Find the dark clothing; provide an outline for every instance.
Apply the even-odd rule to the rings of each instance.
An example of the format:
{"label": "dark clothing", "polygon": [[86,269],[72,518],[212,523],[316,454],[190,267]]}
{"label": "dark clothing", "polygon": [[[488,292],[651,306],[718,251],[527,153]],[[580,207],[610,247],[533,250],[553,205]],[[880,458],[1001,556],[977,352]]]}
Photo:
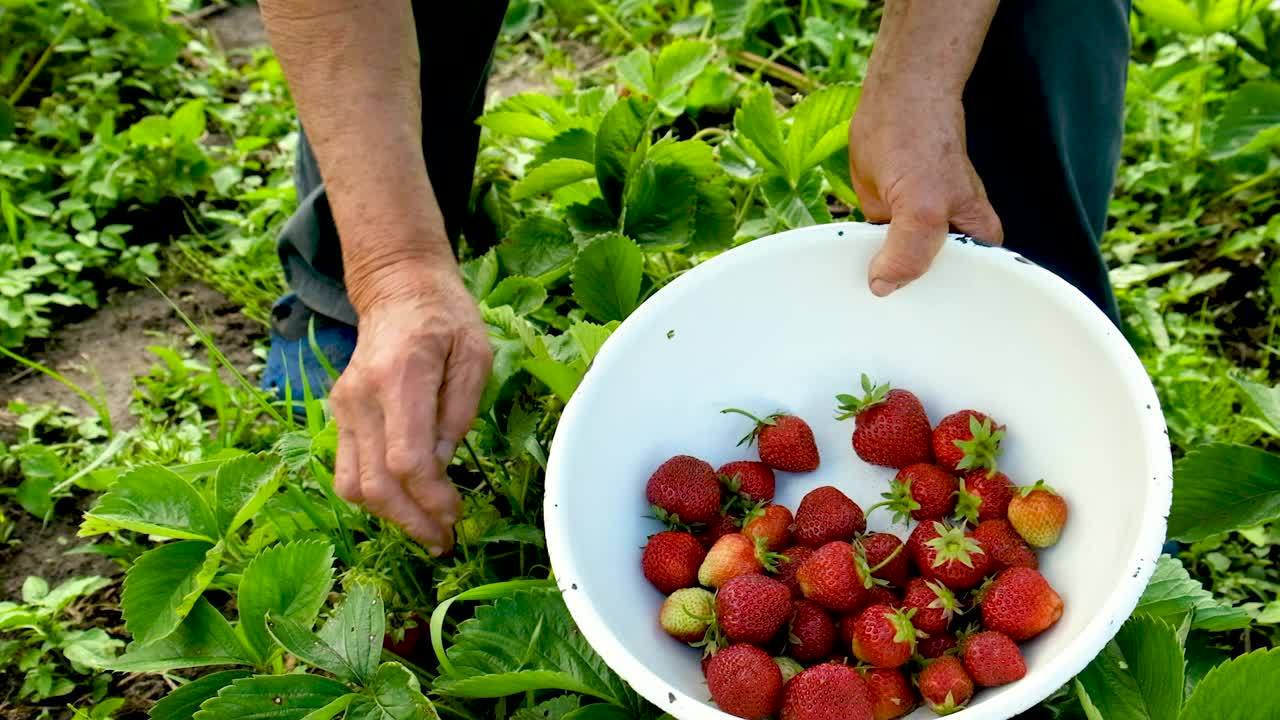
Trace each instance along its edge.
{"label": "dark clothing", "polygon": [[[1006,0],[1000,6],[964,95],[970,157],[1004,226],[1006,246],[1070,281],[1116,321],[1115,303],[1098,243],[1104,228],[1122,141],[1125,86],[1129,53],[1129,0]],[[417,36],[421,53],[424,143],[428,173],[454,243],[468,209],[479,135],[475,121],[483,109],[486,80],[506,4],[505,0],[474,0],[462,3],[415,3]],[[343,290],[340,247],[316,163],[304,136],[298,147],[297,174],[299,208],[280,236],[279,249],[287,280],[304,304],[315,311],[353,325],[356,315]]]}

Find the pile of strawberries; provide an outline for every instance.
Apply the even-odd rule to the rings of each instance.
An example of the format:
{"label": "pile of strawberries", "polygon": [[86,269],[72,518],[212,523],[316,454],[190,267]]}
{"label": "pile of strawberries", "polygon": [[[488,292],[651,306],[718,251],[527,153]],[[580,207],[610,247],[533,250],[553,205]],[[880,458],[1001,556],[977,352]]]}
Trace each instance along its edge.
{"label": "pile of strawberries", "polygon": [[[712,700],[725,712],[742,718],[796,720],[886,720],[904,716],[922,704],[944,716],[965,707],[979,690],[1018,681],[1027,673],[1020,646],[1059,621],[1063,600],[1040,573],[1036,549],[1055,545],[1068,516],[1065,500],[1042,482],[1018,488],[996,465],[1006,428],[982,412],[961,409],[932,426],[920,400],[910,391],[872,384],[864,374],[862,398],[839,394],[837,419],[855,419],[851,446],[862,461],[899,470],[879,502],[865,511],[836,486],[821,486],[806,494],[794,511],[773,501],[778,472],[809,473],[820,467],[819,452],[809,423],[783,412],[762,418],[731,408],[754,422],[739,445],[755,443],[759,459],[731,462],[717,469],[695,456],[677,455],[662,463],[647,481],[646,496],[655,514],[670,528],[649,537],[641,558],[644,575],[666,598],[660,610],[660,626],[677,641],[703,650],[702,665]],[[898,523],[915,523],[905,543],[892,533],[868,531],[866,516],[880,509]]]}

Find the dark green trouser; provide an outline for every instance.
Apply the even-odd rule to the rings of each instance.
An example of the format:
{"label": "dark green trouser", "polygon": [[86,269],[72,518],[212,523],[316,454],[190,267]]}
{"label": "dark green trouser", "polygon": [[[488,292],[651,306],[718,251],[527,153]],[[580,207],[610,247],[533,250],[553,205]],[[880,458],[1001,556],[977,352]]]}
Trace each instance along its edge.
{"label": "dark green trouser", "polygon": [[[1115,304],[1099,249],[1121,145],[1129,43],[1128,26],[1129,0],[1003,0],[965,94],[970,155],[1004,227],[1007,246],[1070,281],[1115,319]],[[475,120],[483,108],[485,83],[506,0],[473,0],[461,3],[414,3],[422,69],[424,148],[429,177],[440,202],[450,236],[455,239],[467,213],[479,133]],[[279,238],[279,250],[287,280],[305,305],[322,314],[354,325],[357,319],[343,289],[340,246],[316,163],[304,136],[298,147],[297,180],[299,207]]]}

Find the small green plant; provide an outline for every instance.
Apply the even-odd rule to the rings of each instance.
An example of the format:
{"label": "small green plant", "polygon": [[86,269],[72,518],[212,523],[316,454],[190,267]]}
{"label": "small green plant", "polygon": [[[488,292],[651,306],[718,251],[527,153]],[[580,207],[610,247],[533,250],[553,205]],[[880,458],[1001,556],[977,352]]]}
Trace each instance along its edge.
{"label": "small green plant", "polygon": [[23,678],[18,694],[20,698],[36,702],[68,695],[90,685],[98,699],[105,696],[109,677],[100,670],[111,661],[125,642],[110,636],[103,628],[76,628],[69,608],[77,601],[88,597],[110,586],[111,580],[97,576],[71,579],[51,589],[43,577],[31,576],[23,583],[21,602],[0,601],[0,666],[21,674]]}

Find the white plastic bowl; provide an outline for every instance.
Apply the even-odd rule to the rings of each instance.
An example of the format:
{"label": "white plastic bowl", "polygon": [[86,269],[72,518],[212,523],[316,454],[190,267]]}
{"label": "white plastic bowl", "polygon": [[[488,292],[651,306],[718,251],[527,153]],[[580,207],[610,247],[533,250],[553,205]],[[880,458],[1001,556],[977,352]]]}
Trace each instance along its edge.
{"label": "white plastic bowl", "polygon": [[[1009,251],[951,238],[926,276],[882,300],[866,289],[866,267],[885,237],[886,227],[844,223],[804,228],[753,241],[697,266],[646,301],[613,333],[563,414],[549,455],[545,507],[548,547],[559,587],[580,630],[611,668],[649,701],[680,719],[729,719],[710,702],[697,653],[663,634],[656,620],[662,597],[641,575],[640,548],[659,525],[647,516],[644,485],[656,465],[675,453],[695,454],[716,466],[732,459],[755,459],[755,448],[735,447],[750,421],[719,411],[732,406],[762,413],[784,410],[798,414],[814,426],[822,467],[808,475],[779,474],[776,500],[794,509],[807,490],[833,483],[865,508],[877,501],[893,471],[862,462],[851,449],[852,421],[835,421],[835,393],[857,392],[860,373],[917,392],[934,424],[947,413],[970,406],[987,412],[1009,427],[999,465],[1019,485],[1042,477],[1067,497],[1073,513],[1059,544],[1041,554],[1042,571],[1064,598],[1065,612],[1056,626],[1024,646],[1029,672],[1021,681],[980,694],[956,720],[1004,720],[1033,706],[1070,680],[1105,646],[1134,608],[1161,552],[1171,494],[1171,456],[1163,415],[1144,367],[1118,331],[1076,288]],[[907,534],[880,510],[871,518],[871,527]],[[935,717],[922,708],[908,718]]]}

